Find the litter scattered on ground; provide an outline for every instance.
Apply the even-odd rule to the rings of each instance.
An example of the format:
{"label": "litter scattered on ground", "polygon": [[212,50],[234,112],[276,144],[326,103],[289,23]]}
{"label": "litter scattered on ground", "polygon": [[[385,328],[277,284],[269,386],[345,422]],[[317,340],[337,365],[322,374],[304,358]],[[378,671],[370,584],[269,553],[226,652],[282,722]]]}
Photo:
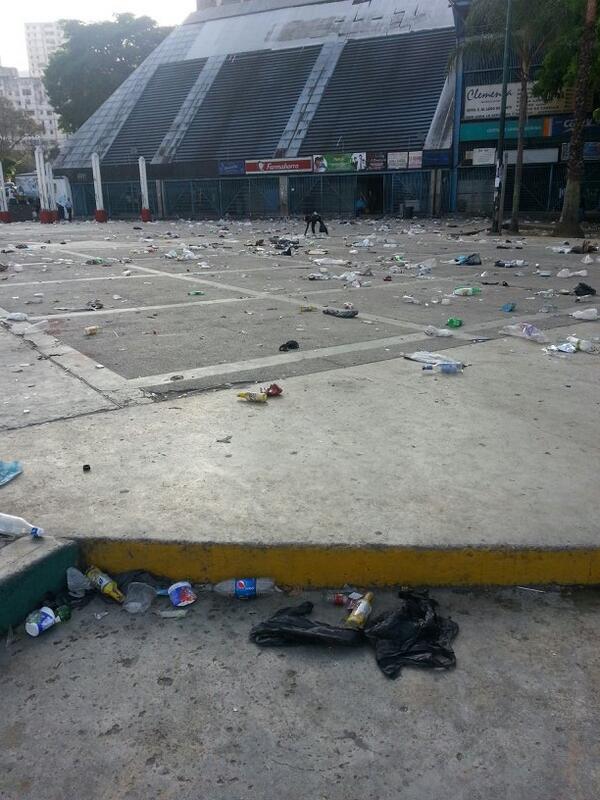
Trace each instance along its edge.
{"label": "litter scattered on ground", "polygon": [[295,340],[289,340],[283,344],[279,348],[279,352],[287,352],[291,350],[299,350],[299,343]]}
{"label": "litter scattered on ground", "polygon": [[323,310],[323,314],[330,316],[341,318],[349,319],[357,317],[359,313],[357,309],[349,308],[338,308],[328,307]]}
{"label": "litter scattered on ground", "polygon": [[0,486],[7,484],[23,472],[23,468],[21,462],[17,460],[8,462],[4,461],[0,461]]}
{"label": "litter scattered on ground", "polygon": [[115,580],[105,573],[104,573],[95,566],[91,566],[87,571],[86,576],[93,587],[103,595],[112,599],[119,603],[123,603],[124,599],[124,595],[119,589]]}
{"label": "litter scattered on ground", "polygon": [[[360,624],[356,627],[336,626],[309,619],[314,607],[312,602],[305,602],[295,607],[282,608],[275,615],[253,627],[250,633],[250,640],[262,647],[279,647],[305,645],[319,645],[330,648],[341,647],[350,648],[359,647],[367,643],[373,647],[377,664],[385,676],[395,680],[405,666],[447,670],[456,666],[456,658],[451,644],[459,633],[459,626],[452,620],[438,615],[436,602],[423,593],[400,591],[399,596],[400,603],[397,608],[384,612],[369,621],[368,608],[371,604],[372,595],[368,593],[352,614],[360,613],[364,628]],[[363,602],[364,612],[357,612]]]}
{"label": "litter scattered on ground", "polygon": [[429,336],[434,337],[443,337],[447,338],[453,336],[453,333],[449,330],[438,328],[434,326],[430,325],[425,328],[424,333]]}
{"label": "litter scattered on ground", "polygon": [[258,392],[242,391],[243,392],[238,392],[237,397],[247,402],[252,403],[267,403],[268,397],[266,393],[262,392]]}
{"label": "litter scattered on ground", "polygon": [[168,589],[168,594],[173,606],[177,608],[184,608],[196,602],[197,596],[193,590],[191,584],[187,581],[180,581],[171,585]]}
{"label": "litter scattered on ground", "polygon": [[84,329],[84,334],[88,337],[95,336],[99,333],[100,329],[99,326],[89,326]]}
{"label": "litter scattered on ground", "polygon": [[541,343],[547,342],[547,338],[543,332],[534,325],[526,322],[522,322],[506,326],[500,330],[500,334],[503,335],[512,336]]}
{"label": "litter scattered on ground", "polygon": [[44,529],[40,527],[32,525],[23,518],[18,517],[4,513],[0,513],[0,535],[10,536],[16,538],[28,538],[37,539],[43,537],[45,533]]}
{"label": "litter scattered on ground", "polygon": [[599,317],[597,308],[587,308],[582,310],[578,310],[572,313],[571,316],[576,319],[584,321],[593,321],[598,319]]}

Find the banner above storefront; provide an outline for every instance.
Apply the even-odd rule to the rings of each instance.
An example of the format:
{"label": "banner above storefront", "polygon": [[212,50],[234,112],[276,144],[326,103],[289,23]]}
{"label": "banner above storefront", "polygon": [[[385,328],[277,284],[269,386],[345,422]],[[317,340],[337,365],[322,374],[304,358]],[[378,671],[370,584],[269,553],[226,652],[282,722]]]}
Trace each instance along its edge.
{"label": "banner above storefront", "polygon": [[246,174],[282,173],[289,172],[297,173],[304,172],[312,172],[313,168],[313,163],[311,158],[287,159],[245,160],[245,170]]}
{"label": "banner above storefront", "polygon": [[228,161],[220,160],[218,166],[219,175],[226,176],[243,176],[245,173],[245,160],[232,160]]}
{"label": "banner above storefront", "polygon": [[[464,106],[463,119],[467,120],[486,119],[499,119],[502,95],[502,84],[467,86],[464,93]],[[533,94],[534,83],[530,83],[528,91],[528,116],[532,117],[553,114],[565,114],[571,112],[573,108],[573,93],[571,89],[561,96],[549,101],[542,100]],[[508,83],[507,94],[507,117],[518,117],[520,106],[521,88],[520,83]]]}
{"label": "banner above storefront", "polygon": [[[497,140],[499,135],[499,122],[496,120],[487,122],[461,123],[460,136],[462,142],[467,142],[493,140]],[[531,138],[542,138],[552,136],[552,118],[548,117],[529,120],[526,124],[525,133],[526,137]],[[518,120],[507,120],[505,130],[505,135],[507,139],[518,139]]]}
{"label": "banner above storefront", "polygon": [[327,153],[313,156],[314,167],[314,171],[318,173],[333,172],[350,172],[365,171],[367,164],[367,152],[355,152],[353,153]]}

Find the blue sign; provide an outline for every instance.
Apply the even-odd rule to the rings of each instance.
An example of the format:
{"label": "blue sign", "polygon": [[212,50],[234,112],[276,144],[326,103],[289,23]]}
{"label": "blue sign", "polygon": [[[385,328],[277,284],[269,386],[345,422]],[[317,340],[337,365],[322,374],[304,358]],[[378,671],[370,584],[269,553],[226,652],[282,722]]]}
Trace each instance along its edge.
{"label": "blue sign", "polygon": [[218,166],[219,174],[223,176],[236,176],[245,175],[245,160],[232,160],[228,161],[220,160]]}
{"label": "blue sign", "polygon": [[[574,125],[574,117],[570,116],[564,117],[552,117],[552,136],[559,137],[570,136]],[[590,135],[595,136],[600,136],[600,125],[596,124],[592,118],[587,118],[585,125],[586,136]]]}
{"label": "blue sign", "polygon": [[423,168],[448,167],[450,164],[450,152],[447,150],[440,150],[438,151],[423,151],[423,158],[422,162]]}

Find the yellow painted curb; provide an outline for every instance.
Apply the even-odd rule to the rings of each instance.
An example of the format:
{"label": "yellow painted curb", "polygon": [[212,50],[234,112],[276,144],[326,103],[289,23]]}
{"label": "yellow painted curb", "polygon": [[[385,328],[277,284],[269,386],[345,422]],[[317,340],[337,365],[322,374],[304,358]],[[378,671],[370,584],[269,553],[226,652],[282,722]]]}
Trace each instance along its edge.
{"label": "yellow painted curb", "polygon": [[451,586],[476,586],[530,584],[600,584],[600,548],[539,549],[535,548],[432,548],[369,546],[359,547],[299,545],[280,545],[264,546],[236,544],[170,542],[150,540],[81,539],[79,543],[86,563],[95,564],[111,573],[141,569],[173,579],[189,579],[195,582],[215,582],[226,578],[259,576],[272,577],[283,586],[330,587],[349,583],[368,586],[412,585]]}

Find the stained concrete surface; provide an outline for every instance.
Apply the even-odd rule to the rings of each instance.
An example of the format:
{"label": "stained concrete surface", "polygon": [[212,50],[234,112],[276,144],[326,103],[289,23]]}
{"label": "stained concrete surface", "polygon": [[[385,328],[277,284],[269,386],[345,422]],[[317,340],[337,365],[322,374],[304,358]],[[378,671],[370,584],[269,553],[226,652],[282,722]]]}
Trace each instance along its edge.
{"label": "stained concrete surface", "polygon": [[[2,489],[3,505],[59,534],[139,536],[270,542],[276,540],[339,543],[596,546],[597,477],[600,358],[580,353],[568,358],[549,358],[540,345],[502,336],[502,326],[521,319],[536,323],[555,342],[574,332],[589,339],[600,336],[600,323],[577,323],[567,315],[576,308],[574,295],[542,298],[537,291],[572,289],[581,278],[558,279],[558,269],[588,270],[587,282],[600,289],[599,256],[584,265],[581,256],[552,253],[556,240],[531,234],[523,239],[523,249],[497,250],[498,239],[485,235],[485,221],[363,222],[354,226],[333,221],[330,239],[308,240],[291,259],[269,251],[268,235],[301,232],[300,221],[264,220],[249,224],[162,222],[136,230],[138,223],[78,224],[44,228],[27,223],[1,227],[0,250],[25,241],[30,247],[0,256],[9,268],[0,274],[0,308],[28,311],[34,323],[49,310],[50,334],[44,340],[2,332],[4,391],[2,457],[22,459],[26,475]],[[313,282],[307,276],[318,269],[308,252],[314,246],[372,272],[371,286],[352,290],[336,280]],[[424,378],[418,365],[402,360],[402,354],[425,349],[444,352],[471,365],[461,378]],[[284,384],[285,396],[261,409],[238,402],[234,387],[258,387],[276,379]],[[391,260],[396,253],[412,263],[436,256],[432,278],[420,278]],[[451,314],[465,321],[450,339],[428,338],[423,331],[428,324],[441,326]],[[351,302],[361,311],[355,321],[325,317],[320,310],[325,304]],[[199,261],[173,262],[164,253],[184,242],[198,246]],[[457,285],[481,286],[481,296],[438,302]],[[107,308],[82,314],[56,311],[55,306],[77,307],[100,296]],[[447,262],[460,253],[481,252],[482,267],[461,267]],[[528,265],[514,270],[494,267],[497,258],[524,258]],[[132,260],[129,264],[86,265],[89,256]],[[378,238],[372,248],[352,248],[352,242],[374,232]],[[279,344],[296,338],[301,349],[281,354]],[[499,307],[508,300],[518,303],[515,314],[503,314]],[[33,366],[14,376],[9,367],[22,361]],[[42,305],[18,306],[43,291]],[[259,237],[268,240],[265,253],[251,246]],[[83,335],[89,324],[101,327],[97,337]],[[405,293],[418,297],[420,306],[403,303]],[[300,313],[300,305],[315,305],[317,312]],[[82,475],[81,464],[92,463],[92,474]],[[201,298],[187,296],[194,288],[206,292]],[[539,276],[538,267],[552,271],[550,279]],[[231,433],[230,446],[215,442]],[[471,340],[482,335],[492,341],[474,344]],[[557,309],[540,313],[548,301]],[[510,287],[483,284],[507,281]],[[329,266],[334,275],[346,268]]]}
{"label": "stained concrete surface", "polygon": [[[597,419],[600,400],[594,355],[555,360],[542,354],[540,345],[511,338],[477,345],[468,344],[445,351],[470,364],[463,376],[423,376],[421,365],[401,359],[285,379],[285,396],[262,407],[238,401],[234,390],[190,396],[3,434],[4,452],[25,462],[26,475],[2,489],[5,503],[51,531],[88,536],[160,537],[215,541],[361,543],[415,545],[486,545],[597,546],[597,462],[600,442]],[[583,333],[590,327],[580,323],[563,331]],[[93,465],[90,475],[81,472],[83,462]],[[231,434],[230,445],[216,441]]]}
{"label": "stained concrete surface", "polygon": [[[249,628],[279,608],[309,598],[315,602],[313,617],[338,624],[340,610],[327,606],[320,594],[283,596],[243,604],[204,594],[184,620],[162,620],[151,613],[136,619],[99,599],[73,615],[73,619],[33,641],[19,630],[17,639],[0,650],[3,692],[0,725],[0,799],[6,800],[58,800],[85,795],[88,800],[196,799],[237,800],[246,797],[332,800],[454,798],[461,800],[504,800],[508,797],[535,800],[595,800],[600,782],[600,751],[598,740],[600,681],[596,645],[600,632],[600,597],[597,592],[541,594],[518,589],[489,593],[435,591],[442,612],[459,622],[460,632],[455,644],[458,665],[451,673],[406,668],[398,680],[390,681],[379,672],[370,648],[349,651],[306,647],[261,649],[248,641]],[[376,611],[395,605],[392,593],[376,596]]]}

